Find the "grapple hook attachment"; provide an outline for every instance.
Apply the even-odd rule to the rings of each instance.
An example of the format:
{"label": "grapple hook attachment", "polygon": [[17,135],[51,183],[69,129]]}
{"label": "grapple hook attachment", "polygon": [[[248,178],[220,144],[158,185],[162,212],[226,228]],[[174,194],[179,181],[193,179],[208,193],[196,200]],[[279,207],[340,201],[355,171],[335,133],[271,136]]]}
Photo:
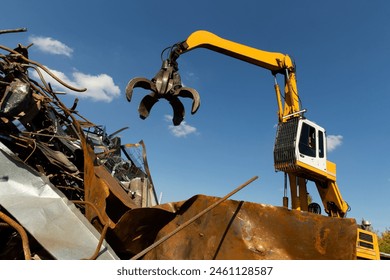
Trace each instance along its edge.
{"label": "grapple hook attachment", "polygon": [[168,59],[163,61],[161,69],[158,72],[151,80],[141,77],[134,78],[129,81],[126,88],[126,96],[128,101],[131,101],[134,88],[139,87],[152,91],[142,99],[138,109],[141,118],[146,119],[149,115],[152,108],[157,101],[162,98],[168,100],[173,109],[173,123],[175,126],[180,125],[184,118],[185,114],[184,106],[178,97],[190,98],[193,100],[191,112],[194,115],[200,106],[200,97],[198,92],[194,89],[182,86],[181,79],[176,62],[173,62]]}

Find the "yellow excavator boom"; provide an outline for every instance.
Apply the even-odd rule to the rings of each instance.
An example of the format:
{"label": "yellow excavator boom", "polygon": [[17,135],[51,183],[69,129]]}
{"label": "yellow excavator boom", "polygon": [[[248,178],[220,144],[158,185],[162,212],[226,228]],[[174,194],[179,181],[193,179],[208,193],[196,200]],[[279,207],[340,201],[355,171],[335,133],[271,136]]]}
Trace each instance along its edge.
{"label": "yellow excavator boom", "polygon": [[171,59],[174,61],[182,54],[197,48],[206,48],[219,53],[256,65],[269,70],[275,75],[279,73],[285,75],[285,103],[283,108],[280,90],[276,82],[275,84],[275,88],[278,104],[278,111],[279,121],[287,121],[289,117],[295,116],[296,114],[300,112],[300,108],[295,73],[295,66],[290,56],[280,53],[263,51],[252,47],[231,41],[220,37],[210,32],[202,30],[200,30],[193,33],[184,41],[176,45],[176,47],[171,54]]}

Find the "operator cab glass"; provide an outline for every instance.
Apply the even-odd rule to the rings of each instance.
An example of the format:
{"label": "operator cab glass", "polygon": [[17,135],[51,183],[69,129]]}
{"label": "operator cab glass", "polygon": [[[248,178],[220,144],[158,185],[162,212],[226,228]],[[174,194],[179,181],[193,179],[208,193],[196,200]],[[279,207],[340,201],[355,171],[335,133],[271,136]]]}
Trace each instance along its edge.
{"label": "operator cab glass", "polygon": [[316,138],[317,140],[316,133],[316,129],[312,126],[306,123],[302,123],[299,144],[299,152],[304,155],[307,156],[312,157],[316,157]]}

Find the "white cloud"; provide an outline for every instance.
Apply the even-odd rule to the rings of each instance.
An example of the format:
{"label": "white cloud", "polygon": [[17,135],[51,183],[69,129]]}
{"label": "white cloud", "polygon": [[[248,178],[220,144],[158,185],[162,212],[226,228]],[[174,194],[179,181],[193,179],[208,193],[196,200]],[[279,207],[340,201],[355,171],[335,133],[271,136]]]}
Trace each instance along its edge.
{"label": "white cloud", "polygon": [[[176,137],[185,137],[190,134],[198,132],[196,131],[198,130],[194,127],[188,124],[184,121],[183,120],[179,126],[169,125],[168,128],[172,134]],[[172,116],[170,115],[165,115],[165,119],[167,122],[171,122],[172,120]]]}
{"label": "white cloud", "polygon": [[87,96],[97,100],[102,101],[110,102],[114,98],[120,96],[120,90],[118,86],[116,86],[113,80],[109,75],[105,74],[100,74],[95,76],[78,72],[73,72],[73,76],[77,85],[87,88],[87,92],[85,93]]}
{"label": "white cloud", "polygon": [[[93,75],[82,73],[78,71],[74,71],[72,74],[72,79],[62,72],[56,70],[48,69],[56,76],[64,82],[74,87],[79,88],[87,88],[87,91],[83,92],[77,92],[70,90],[64,86],[60,84],[54,79],[48,75],[43,71],[42,72],[46,81],[51,84],[56,91],[64,91],[69,94],[76,95],[81,98],[89,98],[95,101],[102,101],[109,102],[120,95],[120,88],[114,83],[113,78],[106,74]],[[35,71],[33,74],[34,78],[39,80],[39,76]]]}
{"label": "white cloud", "polygon": [[327,138],[327,150],[330,152],[334,150],[339,146],[342,144],[343,136],[339,135],[328,135]]}
{"label": "white cloud", "polygon": [[64,55],[69,57],[73,54],[73,49],[69,47],[65,44],[61,42],[50,37],[34,36],[30,36],[29,40],[40,50],[46,53],[54,54],[59,55]]}

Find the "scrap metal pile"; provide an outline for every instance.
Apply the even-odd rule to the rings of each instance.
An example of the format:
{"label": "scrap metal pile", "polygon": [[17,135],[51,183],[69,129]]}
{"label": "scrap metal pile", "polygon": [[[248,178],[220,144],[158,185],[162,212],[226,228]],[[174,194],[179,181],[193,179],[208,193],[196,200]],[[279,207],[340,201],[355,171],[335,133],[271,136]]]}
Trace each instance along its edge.
{"label": "scrap metal pile", "polygon": [[[0,45],[1,50],[7,52],[0,55],[0,213],[0,259],[41,258],[77,259],[82,258],[96,258],[108,228],[115,228],[115,223],[127,209],[157,205],[156,197],[147,164],[145,147],[142,141],[135,144],[122,144],[120,138],[116,136],[119,131],[108,135],[104,128],[87,120],[76,111],[77,98],[72,108],[67,108],[58,97],[58,95],[44,79],[44,72],[71,90],[82,91],[86,89],[76,89],[57,78],[44,66],[28,58],[28,47],[19,45],[14,50]],[[99,258],[117,258],[116,254],[110,249]],[[28,73],[35,70],[41,80],[33,80]],[[73,248],[65,249],[70,243]],[[99,231],[104,233],[101,239]]]}
{"label": "scrap metal pile", "polygon": [[[71,108],[65,106],[49,83],[44,80],[44,72],[71,90],[82,91],[64,83],[42,65],[28,58],[28,47],[20,45],[13,49],[0,45],[0,80],[0,259],[171,259],[352,259],[356,257],[356,227],[354,219],[338,219],[266,205],[226,199],[222,201],[205,195],[196,195],[185,201],[158,205],[153,184],[147,163],[144,143],[122,144],[116,132],[109,135],[102,126],[95,125],[77,112],[77,98]],[[138,79],[130,85],[146,87]],[[30,74],[34,70],[40,78],[35,81]],[[197,95],[192,92],[195,97],[195,110],[199,105]],[[181,120],[182,112],[178,112],[177,121]],[[148,108],[155,104],[154,98]]]}

